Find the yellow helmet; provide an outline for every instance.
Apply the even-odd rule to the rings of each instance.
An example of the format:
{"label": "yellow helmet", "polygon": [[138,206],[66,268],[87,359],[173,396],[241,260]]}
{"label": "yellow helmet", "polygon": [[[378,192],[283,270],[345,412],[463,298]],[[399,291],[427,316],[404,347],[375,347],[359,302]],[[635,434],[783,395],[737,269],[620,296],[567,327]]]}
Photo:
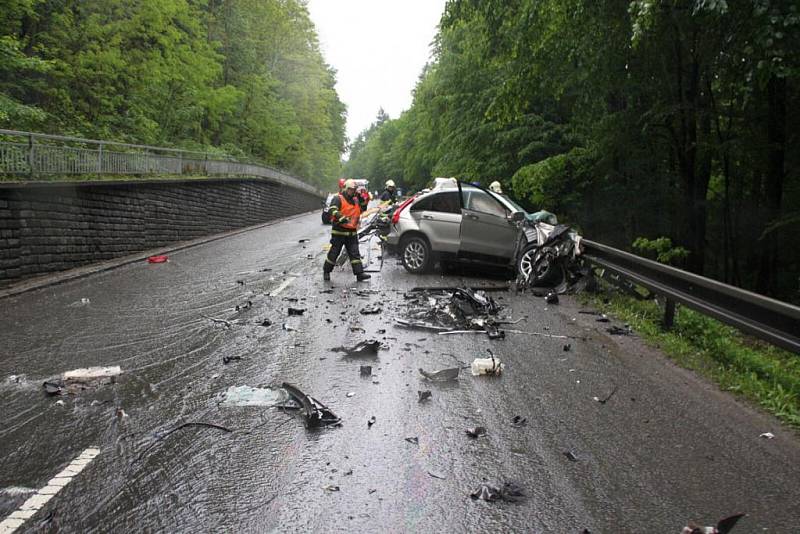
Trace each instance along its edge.
{"label": "yellow helmet", "polygon": [[344,189],[356,189],[356,184],[355,180],[351,179],[347,179],[344,185]]}
{"label": "yellow helmet", "polygon": [[385,185],[387,188],[390,187],[395,187],[395,184],[393,180],[387,180]]}
{"label": "yellow helmet", "polygon": [[490,184],[489,189],[494,192],[499,194],[503,193],[501,185],[499,181],[495,181]]}

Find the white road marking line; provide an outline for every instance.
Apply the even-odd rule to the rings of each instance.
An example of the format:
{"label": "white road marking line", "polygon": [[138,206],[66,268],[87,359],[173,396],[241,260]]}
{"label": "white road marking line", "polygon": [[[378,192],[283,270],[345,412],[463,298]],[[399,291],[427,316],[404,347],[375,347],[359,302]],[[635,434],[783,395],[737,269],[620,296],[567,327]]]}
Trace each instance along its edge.
{"label": "white road marking line", "polygon": [[98,448],[93,447],[85,450],[64,469],[48,482],[46,486],[39,490],[24,502],[17,510],[0,522],[0,534],[10,534],[23,525],[27,519],[32,517],[51,499],[77,475],[101,452]]}
{"label": "white road marking line", "polygon": [[270,293],[270,297],[274,297],[278,295],[295,280],[295,277],[288,277],[284,282],[280,284],[277,288]]}

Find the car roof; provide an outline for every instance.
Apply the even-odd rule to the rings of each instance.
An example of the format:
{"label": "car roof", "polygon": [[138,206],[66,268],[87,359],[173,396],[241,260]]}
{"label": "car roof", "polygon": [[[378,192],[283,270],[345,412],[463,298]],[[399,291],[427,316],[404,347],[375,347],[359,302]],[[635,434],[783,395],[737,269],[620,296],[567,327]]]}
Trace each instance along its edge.
{"label": "car roof", "polygon": [[444,192],[458,192],[457,186],[460,182],[462,190],[477,190],[485,192],[496,199],[512,212],[522,211],[524,213],[526,212],[505,197],[492,191],[464,182],[459,181],[451,178],[445,179],[435,179],[443,181],[437,182],[433,189],[421,192],[413,202],[415,203],[422,199],[432,195]]}

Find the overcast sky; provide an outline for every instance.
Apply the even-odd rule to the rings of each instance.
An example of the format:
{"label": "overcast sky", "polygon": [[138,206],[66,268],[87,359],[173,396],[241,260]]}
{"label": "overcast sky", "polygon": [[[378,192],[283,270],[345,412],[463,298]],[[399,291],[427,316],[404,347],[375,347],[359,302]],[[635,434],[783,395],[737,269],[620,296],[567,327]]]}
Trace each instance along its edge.
{"label": "overcast sky", "polygon": [[347,136],[352,140],[373,122],[381,106],[394,119],[410,107],[413,89],[424,66],[430,57],[430,44],[435,36],[437,24],[444,9],[445,0],[308,0],[309,11],[318,33],[323,53],[327,63],[337,70],[337,93],[348,109]]}

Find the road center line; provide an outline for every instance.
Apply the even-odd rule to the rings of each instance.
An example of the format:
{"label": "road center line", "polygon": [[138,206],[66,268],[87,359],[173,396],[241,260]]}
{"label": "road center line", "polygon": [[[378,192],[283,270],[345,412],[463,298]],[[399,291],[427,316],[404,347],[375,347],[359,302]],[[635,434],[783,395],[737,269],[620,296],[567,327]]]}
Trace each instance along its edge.
{"label": "road center line", "polygon": [[89,464],[100,452],[99,448],[93,447],[85,450],[42,488],[25,501],[17,510],[0,522],[0,534],[11,534],[24,524],[27,520],[34,516],[38,511]]}
{"label": "road center line", "polygon": [[270,297],[274,297],[278,295],[295,280],[295,277],[289,277],[281,283],[277,288],[270,293]]}

